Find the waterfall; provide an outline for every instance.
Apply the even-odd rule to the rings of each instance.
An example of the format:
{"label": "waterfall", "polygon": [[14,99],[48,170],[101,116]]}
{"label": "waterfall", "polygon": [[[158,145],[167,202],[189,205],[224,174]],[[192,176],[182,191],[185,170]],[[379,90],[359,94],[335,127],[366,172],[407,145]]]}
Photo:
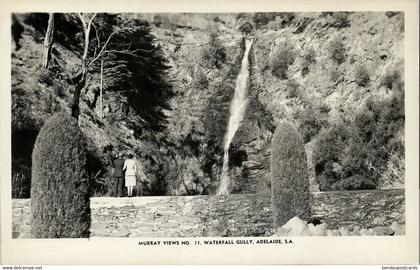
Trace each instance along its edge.
{"label": "waterfall", "polygon": [[246,46],[244,55],[242,60],[240,72],[236,82],[234,96],[231,103],[230,110],[230,115],[229,122],[227,128],[227,132],[225,136],[223,164],[220,184],[217,193],[219,195],[225,195],[229,194],[230,190],[231,180],[229,174],[229,150],[230,144],[244,117],[245,112],[247,104],[247,90],[249,74],[248,64],[248,57],[250,49],[252,45],[253,39],[246,39]]}

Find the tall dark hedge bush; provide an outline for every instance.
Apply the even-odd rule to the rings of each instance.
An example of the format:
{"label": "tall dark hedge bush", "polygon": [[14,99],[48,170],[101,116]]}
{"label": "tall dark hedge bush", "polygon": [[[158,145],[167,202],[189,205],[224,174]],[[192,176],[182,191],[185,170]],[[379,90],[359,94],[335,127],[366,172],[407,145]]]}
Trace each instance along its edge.
{"label": "tall dark hedge bush", "polygon": [[272,192],[271,196],[273,215],[274,228],[284,225],[292,217],[297,216],[307,221],[311,216],[308,170],[306,155],[303,142],[296,128],[290,123],[284,122],[279,124],[273,136],[271,154],[271,178]]}
{"label": "tall dark hedge bush", "polygon": [[32,156],[31,212],[31,233],[33,238],[83,238],[89,236],[90,215],[89,198],[89,185],[88,174],[86,169],[87,163],[86,141],[75,119],[65,112],[61,112],[51,117],[42,127],[36,140]]}

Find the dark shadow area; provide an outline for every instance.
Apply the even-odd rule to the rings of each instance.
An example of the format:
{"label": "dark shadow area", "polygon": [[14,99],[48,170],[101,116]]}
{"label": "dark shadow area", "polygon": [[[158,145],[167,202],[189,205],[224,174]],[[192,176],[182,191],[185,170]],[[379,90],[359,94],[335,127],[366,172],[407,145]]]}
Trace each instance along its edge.
{"label": "dark shadow area", "polygon": [[[162,110],[171,110],[168,101],[173,95],[172,88],[167,78],[167,71],[170,67],[168,66],[161,47],[154,44],[154,37],[151,33],[149,24],[145,21],[137,20],[131,20],[123,25],[125,27],[133,29],[129,31],[122,31],[113,38],[108,47],[115,52],[109,55],[104,64],[104,75],[108,78],[113,75],[113,79],[107,81],[107,85],[108,91],[113,91],[118,92],[127,99],[127,103],[132,110],[142,119],[144,126],[154,131],[163,131],[166,123],[166,117]],[[142,132],[140,125],[132,125],[136,133]]]}
{"label": "dark shadow area", "polygon": [[34,144],[39,131],[30,129],[24,129],[22,130],[17,130],[12,132],[12,198],[30,198],[31,181],[32,153]]}
{"label": "dark shadow area", "polygon": [[11,27],[12,37],[15,43],[16,47],[16,51],[17,51],[21,48],[20,41],[24,28],[16,16],[16,15],[13,14],[12,17],[12,25]]}

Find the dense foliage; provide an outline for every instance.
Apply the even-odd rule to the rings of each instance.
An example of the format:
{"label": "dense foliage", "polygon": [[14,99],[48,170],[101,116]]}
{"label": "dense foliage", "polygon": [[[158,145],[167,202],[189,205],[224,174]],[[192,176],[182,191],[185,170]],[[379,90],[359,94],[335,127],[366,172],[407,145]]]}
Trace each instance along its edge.
{"label": "dense foliage", "polygon": [[306,50],[302,56],[302,61],[301,72],[302,76],[306,76],[309,73],[311,65],[314,65],[316,62],[316,55],[315,51],[311,46],[310,48]]}
{"label": "dense foliage", "polygon": [[[99,13],[93,20],[87,57],[87,61],[89,68],[87,82],[81,97],[81,117],[90,119],[99,129],[104,129],[104,123],[123,123],[133,130],[136,137],[145,136],[144,131],[162,132],[166,124],[166,117],[163,111],[171,109],[168,103],[173,94],[167,75],[168,66],[161,47],[157,45],[147,22],[122,15]],[[80,58],[83,52],[84,38],[81,21],[77,14],[69,13],[58,13],[55,17],[54,42],[51,61],[48,70],[41,67],[43,44],[49,14],[39,13],[15,15],[12,29],[16,47],[12,55],[12,171],[13,185],[13,197],[29,197],[31,174],[31,154],[35,139],[44,121],[56,112],[71,107],[74,90],[80,79]],[[93,185],[96,195],[107,194],[109,189],[109,152],[113,150],[112,146],[99,150],[93,141],[88,141],[89,159],[89,172],[97,178]],[[99,84],[101,73],[101,61],[103,61],[103,107],[100,109]]]}
{"label": "dense foliage", "polygon": [[281,122],[277,127],[272,140],[271,153],[271,195],[274,220],[274,226],[277,227],[284,224],[293,217],[297,216],[307,221],[311,216],[308,171],[306,154],[303,142],[295,127],[291,124],[286,122]]}
{"label": "dense foliage", "polygon": [[226,59],[226,50],[225,48],[218,38],[218,37],[217,33],[212,32],[209,36],[209,41],[206,45],[202,50],[202,59],[205,65],[210,68],[221,68],[223,63],[225,63]]}
{"label": "dense foliage", "polygon": [[350,26],[350,22],[348,17],[350,13],[351,12],[322,12],[321,16],[327,18],[328,25],[335,28],[339,29],[343,28],[348,27]]}
{"label": "dense foliage", "polygon": [[253,27],[251,23],[247,22],[246,22],[239,27],[239,32],[240,30],[243,34],[247,35],[251,33],[253,29]]}
{"label": "dense foliage", "polygon": [[271,57],[270,60],[271,73],[275,76],[281,79],[287,79],[288,77],[288,70],[289,66],[293,64],[295,60],[296,54],[296,53],[292,45],[287,42],[285,42],[278,45],[277,49]]}
{"label": "dense foliage", "polygon": [[89,196],[90,188],[87,165],[86,139],[80,130],[76,121],[64,111],[55,115],[44,124],[37,138],[32,156],[31,214],[31,233],[33,238],[80,238],[89,236],[90,216]]}
{"label": "dense foliage", "polygon": [[[257,114],[249,107],[244,121],[254,121],[258,127],[264,121],[273,117],[275,121],[285,118],[293,121],[314,164],[315,170],[310,166],[311,179],[316,176],[322,190],[382,188],[385,181],[404,181],[404,157],[403,66],[393,67],[401,58],[404,24],[404,13],[351,13],[347,12],[301,13],[263,13],[230,14],[96,14],[91,28],[87,55],[88,73],[85,87],[81,93],[79,126],[87,138],[88,166],[94,196],[107,196],[112,185],[111,159],[116,152],[134,152],[143,167],[141,180],[148,183],[137,185],[143,195],[159,195],[212,194],[216,187],[222,161],[223,141],[229,116],[229,109],[245,46],[240,33],[256,36],[250,56],[250,77],[248,93],[251,102],[256,99],[268,114]],[[43,42],[47,28],[48,14],[33,13],[12,15],[12,198],[30,197],[32,150],[40,128],[55,112],[68,110],[81,76],[81,59],[84,47],[83,25],[77,13],[56,13],[54,41],[49,69],[42,68]],[[256,158],[251,154],[243,165],[235,167],[235,174],[250,180],[264,170],[264,181],[269,182],[268,169],[252,162],[267,163],[270,154]],[[273,129],[265,130],[263,126],[258,142],[243,140],[244,146],[263,153]],[[231,159],[236,162],[236,149],[232,148]],[[254,171],[250,174],[244,170],[250,163]],[[243,143],[239,132],[235,144]],[[86,13],[88,19],[93,13]]]}
{"label": "dense foliage", "polygon": [[365,66],[359,66],[356,68],[355,75],[355,80],[358,86],[364,87],[368,85],[370,81],[369,71],[367,70]]}
{"label": "dense foliage", "polygon": [[297,112],[294,117],[298,124],[297,128],[302,137],[304,143],[310,142],[320,131],[324,127],[328,126],[328,121],[326,120],[325,113],[317,111],[311,106],[309,107]]}
{"label": "dense foliage", "polygon": [[321,131],[314,150],[314,160],[317,178],[321,190],[343,190],[366,189],[375,189],[384,181],[383,176],[393,156],[398,155],[403,161],[404,153],[404,146],[403,142],[404,132],[404,97],[402,89],[395,89],[394,93],[389,98],[382,100],[368,99],[362,109],[349,119],[341,119],[341,122]]}
{"label": "dense foliage", "polygon": [[261,27],[266,25],[271,21],[275,20],[276,16],[276,13],[269,13],[263,12],[265,13],[255,13],[253,17],[253,21],[256,27],[257,28],[261,28]]}
{"label": "dense foliage", "polygon": [[328,51],[328,53],[331,59],[337,64],[341,64],[345,62],[346,58],[346,49],[341,37],[337,36],[336,36],[329,42]]}

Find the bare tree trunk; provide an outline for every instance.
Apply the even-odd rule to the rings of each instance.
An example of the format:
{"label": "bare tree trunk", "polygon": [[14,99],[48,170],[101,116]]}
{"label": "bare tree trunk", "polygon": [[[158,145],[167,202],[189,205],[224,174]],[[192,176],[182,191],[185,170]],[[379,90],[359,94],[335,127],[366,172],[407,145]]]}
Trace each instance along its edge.
{"label": "bare tree trunk", "polygon": [[102,120],[103,116],[103,67],[104,61],[102,58],[101,62],[101,66],[100,81],[100,117]]}
{"label": "bare tree trunk", "polygon": [[48,67],[51,56],[52,46],[53,42],[54,30],[54,13],[49,13],[49,16],[48,25],[44,41],[44,58],[43,67],[47,69]]}
{"label": "bare tree trunk", "polygon": [[72,117],[76,118],[78,120],[79,115],[80,111],[79,100],[80,102],[80,95],[82,90],[85,86],[86,82],[86,78],[87,74],[86,68],[82,68],[82,75],[81,79],[77,84],[75,90],[74,97],[73,95],[72,110]]}
{"label": "bare tree trunk", "polygon": [[87,73],[88,75],[87,63],[87,59],[88,51],[90,43],[89,36],[92,23],[93,20],[96,15],[96,12],[90,19],[86,24],[85,20],[81,14],[79,14],[80,20],[81,20],[83,25],[85,38],[84,47],[84,51],[82,57],[81,78],[79,82],[78,82],[76,86],[72,104],[72,116],[78,120],[80,109],[79,103],[81,91],[85,87],[86,83]]}

